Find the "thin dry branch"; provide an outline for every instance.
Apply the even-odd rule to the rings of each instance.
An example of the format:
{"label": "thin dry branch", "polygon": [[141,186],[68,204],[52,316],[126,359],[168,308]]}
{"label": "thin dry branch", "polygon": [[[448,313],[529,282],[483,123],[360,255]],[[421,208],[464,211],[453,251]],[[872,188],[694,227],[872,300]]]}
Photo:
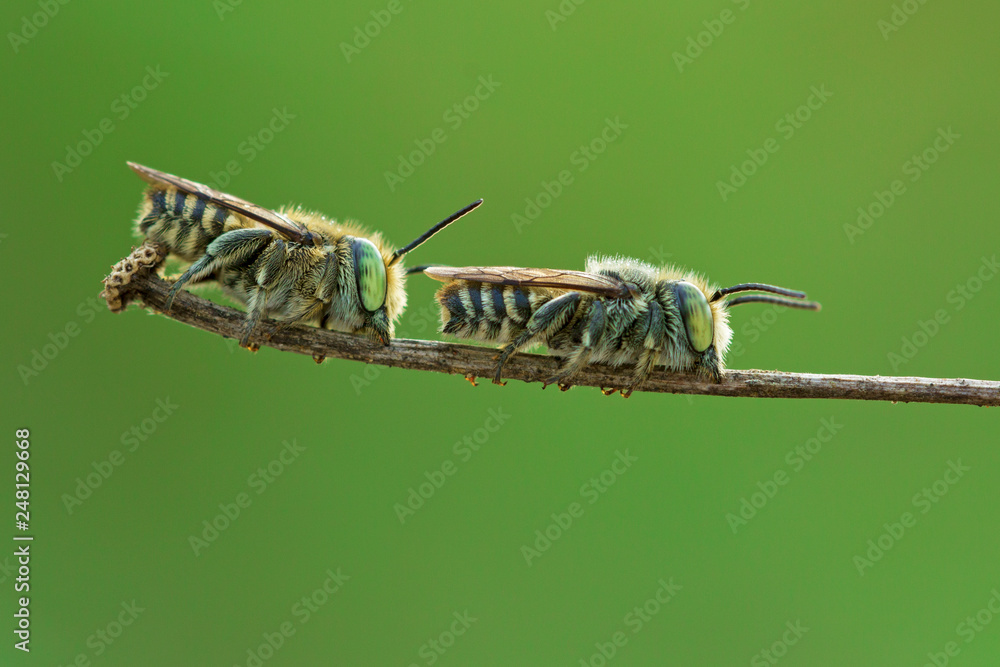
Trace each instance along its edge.
{"label": "thin dry branch", "polygon": [[[950,379],[814,374],[756,370],[729,370],[720,384],[690,375],[656,370],[638,391],[766,398],[816,398],[964,404],[986,406],[1000,406],[1000,382],[969,379]],[[493,376],[495,349],[444,342],[395,338],[388,348],[371,342],[364,337],[303,326],[278,327],[272,322],[261,322],[258,338],[265,346],[311,356],[315,359],[338,358],[401,368],[455,374],[470,378]],[[145,307],[161,313],[171,285],[155,275],[155,268],[161,259],[156,250],[145,243],[118,264],[106,280],[103,295],[114,312],[122,311],[132,299],[139,299]],[[245,314],[181,291],[167,316],[200,329],[238,340]],[[504,365],[504,377],[537,383],[554,374],[559,362],[551,356],[519,353]],[[627,371],[593,364],[574,377],[573,385],[597,387],[622,387],[628,383]]]}

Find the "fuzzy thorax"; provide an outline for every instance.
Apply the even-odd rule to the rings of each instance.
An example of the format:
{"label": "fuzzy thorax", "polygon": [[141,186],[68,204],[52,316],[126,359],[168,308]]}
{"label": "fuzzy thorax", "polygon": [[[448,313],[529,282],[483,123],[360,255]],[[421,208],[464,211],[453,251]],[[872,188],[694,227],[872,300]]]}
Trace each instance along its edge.
{"label": "fuzzy thorax", "polygon": [[723,300],[712,301],[712,297],[718,289],[716,285],[709,283],[705,277],[697,272],[670,265],[660,267],[635,259],[618,256],[593,256],[587,258],[586,271],[592,273],[617,275],[624,281],[636,284],[642,292],[653,293],[658,283],[685,281],[691,283],[703,293],[711,308],[713,319],[713,345],[721,366],[732,339],[732,330],[729,324],[729,313]]}
{"label": "fuzzy thorax", "polygon": [[385,309],[391,328],[403,312],[407,303],[405,284],[406,280],[405,269],[401,261],[389,266],[395,249],[384,240],[380,232],[369,232],[365,227],[354,221],[336,222],[317,212],[305,210],[300,207],[289,206],[279,209],[280,213],[295,221],[304,225],[310,230],[322,236],[326,245],[333,246],[345,236],[367,238],[375,245],[386,264],[386,277],[387,287]]}

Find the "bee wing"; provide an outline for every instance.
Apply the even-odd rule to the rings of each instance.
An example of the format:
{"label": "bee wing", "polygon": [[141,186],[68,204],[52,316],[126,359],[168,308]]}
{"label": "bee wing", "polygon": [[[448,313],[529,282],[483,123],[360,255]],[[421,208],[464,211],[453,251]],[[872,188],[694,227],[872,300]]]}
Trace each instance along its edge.
{"label": "bee wing", "polygon": [[435,267],[424,268],[425,275],[440,281],[462,280],[509,285],[528,286],[587,292],[621,299],[631,294],[624,282],[612,277],[578,271],[512,267]]}
{"label": "bee wing", "polygon": [[273,230],[290,241],[308,245],[317,245],[320,239],[305,227],[270,209],[265,208],[229,194],[221,192],[202,184],[132,162],[127,162],[128,166],[144,180],[151,184],[171,186],[183,192],[201,197],[218,206],[225,208],[257,222]]}

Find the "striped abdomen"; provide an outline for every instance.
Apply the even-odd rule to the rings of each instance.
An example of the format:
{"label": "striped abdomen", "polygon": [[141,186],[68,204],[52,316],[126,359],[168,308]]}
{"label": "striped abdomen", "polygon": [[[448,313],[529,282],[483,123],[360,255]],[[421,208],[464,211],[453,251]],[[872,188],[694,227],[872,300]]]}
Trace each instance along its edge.
{"label": "striped abdomen", "polygon": [[442,309],[442,333],[488,342],[507,343],[523,331],[532,314],[540,307],[553,298],[554,294],[547,290],[496,284],[464,281],[453,281],[445,285],[437,292],[436,297]]}
{"label": "striped abdomen", "polygon": [[235,229],[248,226],[246,221],[226,209],[217,206],[196,195],[180,192],[174,188],[153,186],[147,190],[140,208],[136,225],[138,231],[148,239],[166,246],[169,252],[188,261],[194,261],[203,255],[209,243],[223,233]]}

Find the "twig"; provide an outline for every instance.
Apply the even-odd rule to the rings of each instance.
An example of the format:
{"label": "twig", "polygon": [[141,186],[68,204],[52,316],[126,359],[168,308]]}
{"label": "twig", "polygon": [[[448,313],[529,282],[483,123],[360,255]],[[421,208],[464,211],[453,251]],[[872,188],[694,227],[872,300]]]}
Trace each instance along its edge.
{"label": "twig", "polygon": [[[709,382],[693,375],[656,370],[637,390],[641,391],[767,398],[820,398],[963,404],[986,406],[1000,406],[1000,382],[969,379],[808,374],[757,370],[728,370],[722,383]],[[469,379],[493,376],[496,350],[453,343],[396,338],[388,348],[371,342],[364,337],[303,326],[278,327],[272,322],[261,322],[256,338],[263,344],[277,349],[311,356],[318,361],[331,357],[402,368],[462,375]],[[134,297],[140,299],[145,307],[161,313],[171,285],[155,275],[155,269],[162,259],[159,249],[146,243],[120,262],[105,280],[104,296],[114,312],[122,311]],[[181,291],[167,317],[228,338],[239,339],[245,314]],[[504,365],[505,378],[537,383],[554,374],[559,361],[548,355],[518,354]],[[573,378],[573,385],[597,387],[621,387],[627,385],[627,370],[592,364]]]}

